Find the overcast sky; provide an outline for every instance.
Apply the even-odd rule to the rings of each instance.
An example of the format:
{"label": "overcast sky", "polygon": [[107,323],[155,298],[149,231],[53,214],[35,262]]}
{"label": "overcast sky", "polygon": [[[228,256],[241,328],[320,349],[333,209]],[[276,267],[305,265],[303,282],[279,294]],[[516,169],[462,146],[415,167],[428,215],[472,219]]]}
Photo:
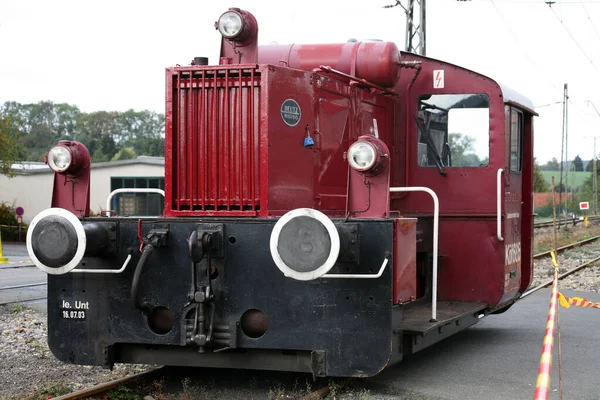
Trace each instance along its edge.
{"label": "overcast sky", "polygon": [[[172,0],[168,2],[112,0],[94,1],[68,0],[0,0],[0,102],[11,101],[30,103],[45,100],[76,105],[83,111],[142,109],[164,112],[164,68],[177,64],[187,65],[194,56],[209,56],[211,64],[216,62],[221,38],[212,25],[222,12],[233,6],[249,10],[258,18],[260,44],[345,42],[350,38],[391,40],[404,47],[405,16],[402,8],[384,9],[380,7],[396,0],[343,0],[261,1],[241,0],[230,2]],[[600,0],[580,0],[559,1],[550,8],[543,1],[521,0],[477,0],[462,2],[447,0],[427,0],[427,55],[466,67],[489,76],[529,97],[536,106],[560,102],[564,83],[568,83],[571,101],[569,111],[569,159],[578,154],[586,160],[593,156],[593,140],[585,136],[600,136],[600,117],[586,101],[591,100],[600,111]],[[559,159],[562,123],[562,105],[556,104],[538,108],[540,116],[535,123],[535,156],[543,163],[554,157]]]}

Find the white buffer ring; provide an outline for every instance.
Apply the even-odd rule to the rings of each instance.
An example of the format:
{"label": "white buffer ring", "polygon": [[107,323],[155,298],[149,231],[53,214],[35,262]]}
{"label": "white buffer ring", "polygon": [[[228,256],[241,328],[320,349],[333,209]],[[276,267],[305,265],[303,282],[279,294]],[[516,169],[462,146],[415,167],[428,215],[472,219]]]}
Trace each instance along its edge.
{"label": "white buffer ring", "polygon": [[[69,272],[75,268],[80,262],[84,255],[86,247],[86,235],[82,223],[74,214],[67,210],[62,208],[51,208],[43,211],[36,215],[29,226],[27,234],[26,243],[27,250],[34,264],[41,270],[49,274],[56,275],[61,275]],[[48,216],[59,216],[65,218],[74,227],[77,237],[78,242],[76,251],[74,257],[65,265],[56,268],[45,265],[36,256],[33,250],[32,243],[32,235],[38,223]]]}
{"label": "white buffer ring", "polygon": [[[273,229],[270,238],[270,249],[272,257],[276,265],[282,272],[285,276],[293,279],[305,281],[317,279],[331,270],[338,258],[340,250],[340,239],[337,229],[331,220],[324,214],[319,211],[309,208],[299,208],[288,212],[278,220]],[[324,226],[328,233],[331,241],[331,246],[329,254],[324,263],[316,269],[306,272],[300,272],[295,270],[288,266],[281,256],[278,249],[279,240],[282,230],[286,224],[296,217],[309,217],[317,220]]]}

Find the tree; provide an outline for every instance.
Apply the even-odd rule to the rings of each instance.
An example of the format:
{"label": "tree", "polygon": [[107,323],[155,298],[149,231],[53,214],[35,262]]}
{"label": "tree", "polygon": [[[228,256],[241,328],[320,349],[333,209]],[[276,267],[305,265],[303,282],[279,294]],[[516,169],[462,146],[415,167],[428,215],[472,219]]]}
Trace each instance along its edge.
{"label": "tree", "polygon": [[136,155],[134,149],[131,147],[127,147],[123,148],[117,153],[115,155],[111,160],[112,161],[119,161],[124,160],[135,159]]}
{"label": "tree", "polygon": [[480,166],[482,162],[474,151],[473,144],[474,138],[470,136],[464,135],[458,133],[449,134],[449,145],[451,150],[452,166]]}
{"label": "tree", "polygon": [[544,178],[541,172],[541,168],[540,166],[534,158],[534,192],[537,193],[544,193],[549,191],[549,187]]}
{"label": "tree", "polygon": [[[591,159],[587,164],[585,168],[585,171],[588,172],[593,172],[593,169],[594,159]],[[597,169],[600,165],[600,162],[599,164],[597,160]]]}
{"label": "tree", "polygon": [[578,154],[573,161],[573,166],[575,171],[584,171],[582,158],[581,159]]}
{"label": "tree", "polygon": [[17,123],[8,115],[0,115],[0,173],[12,177],[14,174],[11,168],[13,164],[21,158],[24,150],[20,139],[20,134]]}
{"label": "tree", "polygon": [[541,170],[548,171],[559,171],[560,169],[559,163],[555,157],[554,157],[544,165],[541,168]]}

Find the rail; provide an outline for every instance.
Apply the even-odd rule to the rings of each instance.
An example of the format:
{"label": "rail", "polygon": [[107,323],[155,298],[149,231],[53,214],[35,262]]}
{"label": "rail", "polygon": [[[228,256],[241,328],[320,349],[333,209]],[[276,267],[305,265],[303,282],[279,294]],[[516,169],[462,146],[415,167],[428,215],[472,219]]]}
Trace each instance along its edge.
{"label": "rail", "polygon": [[[564,218],[557,221],[557,226],[567,225],[575,223],[582,222],[582,220],[578,219],[572,220],[574,219],[568,219]],[[539,229],[537,228],[549,227],[553,226],[553,221],[548,221],[546,222],[539,222],[534,224],[534,228]],[[596,221],[600,220],[600,216],[588,216],[588,221]]]}
{"label": "rail", "polygon": [[432,316],[431,321],[433,322],[437,321],[437,283],[438,261],[438,242],[439,220],[439,201],[437,195],[432,189],[425,187],[391,187],[389,192],[423,192],[427,193],[432,197],[434,204],[434,215],[433,238],[433,259],[432,282]]}

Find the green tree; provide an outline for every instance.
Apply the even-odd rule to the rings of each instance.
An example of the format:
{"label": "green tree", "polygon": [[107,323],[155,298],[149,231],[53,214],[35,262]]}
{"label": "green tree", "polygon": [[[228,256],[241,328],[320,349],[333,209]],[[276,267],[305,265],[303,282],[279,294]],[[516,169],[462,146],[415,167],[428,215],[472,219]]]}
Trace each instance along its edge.
{"label": "green tree", "polygon": [[464,135],[457,133],[449,134],[449,145],[451,150],[452,166],[478,166],[482,164],[482,160],[479,159],[473,147],[474,138],[470,136]]}
{"label": "green tree", "polygon": [[546,165],[541,166],[541,170],[548,171],[558,171],[560,170],[560,166],[556,158],[554,157],[549,161],[545,164]]}
{"label": "green tree", "polygon": [[125,160],[134,159],[136,158],[136,154],[133,148],[131,147],[126,147],[124,148],[123,148],[118,152],[115,155],[111,160],[112,161],[118,161]]}
{"label": "green tree", "polygon": [[541,172],[541,168],[540,166],[534,158],[534,192],[537,193],[544,193],[549,191],[549,187],[546,182]]}
{"label": "green tree", "polygon": [[582,158],[581,159],[578,154],[573,161],[573,166],[575,171],[584,171]]}
{"label": "green tree", "polygon": [[0,173],[12,177],[14,174],[11,168],[15,162],[22,158],[24,149],[21,142],[18,124],[10,115],[0,115]]}
{"label": "green tree", "polygon": [[[591,159],[587,164],[585,170],[587,172],[592,172],[593,170],[594,159]],[[597,169],[599,165],[600,165],[597,160],[596,162],[597,164]]]}

